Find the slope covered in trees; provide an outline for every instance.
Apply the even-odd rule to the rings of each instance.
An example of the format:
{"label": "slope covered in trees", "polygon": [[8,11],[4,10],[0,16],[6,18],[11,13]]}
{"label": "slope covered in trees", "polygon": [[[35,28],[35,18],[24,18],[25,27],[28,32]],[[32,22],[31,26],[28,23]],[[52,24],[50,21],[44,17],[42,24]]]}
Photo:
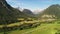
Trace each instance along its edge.
{"label": "slope covered in trees", "polygon": [[0,24],[3,24],[13,22],[17,21],[17,18],[15,16],[14,9],[5,1],[7,0],[0,0]]}
{"label": "slope covered in trees", "polygon": [[49,17],[56,18],[60,18],[60,5],[56,4],[54,5],[52,5],[46,9],[40,14],[42,18],[43,17]]}
{"label": "slope covered in trees", "polygon": [[11,7],[6,1],[7,0],[0,0],[0,24],[1,24],[9,23],[16,22],[18,18],[28,18],[26,17],[30,18],[28,17],[34,17],[32,16],[33,14],[30,10],[26,9],[23,10],[23,12],[16,8]]}

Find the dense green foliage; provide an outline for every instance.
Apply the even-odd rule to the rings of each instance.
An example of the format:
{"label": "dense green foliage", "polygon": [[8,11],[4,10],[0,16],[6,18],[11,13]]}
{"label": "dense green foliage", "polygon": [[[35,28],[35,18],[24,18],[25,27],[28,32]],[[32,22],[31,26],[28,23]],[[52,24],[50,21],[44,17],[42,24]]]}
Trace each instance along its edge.
{"label": "dense green foliage", "polygon": [[[52,5],[47,8],[42,12],[40,13],[40,17],[44,15],[53,15],[57,18],[60,18],[60,5],[59,4],[56,4]],[[53,16],[53,18],[54,18],[54,17]]]}
{"label": "dense green foliage", "polygon": [[13,8],[8,4],[7,3],[5,0],[0,0],[0,24],[4,24],[13,22],[17,21],[17,17],[16,19]]}
{"label": "dense green foliage", "polygon": [[[19,18],[24,18],[27,19],[27,18],[31,18],[32,16],[31,16],[34,13],[30,12],[30,10],[27,9],[27,12],[24,9],[22,13],[19,9],[11,7],[6,1],[6,0],[0,0],[0,24],[9,24],[9,23],[14,23],[14,22],[17,22]],[[29,12],[30,12],[30,13]],[[28,15],[29,14],[29,15]]]}

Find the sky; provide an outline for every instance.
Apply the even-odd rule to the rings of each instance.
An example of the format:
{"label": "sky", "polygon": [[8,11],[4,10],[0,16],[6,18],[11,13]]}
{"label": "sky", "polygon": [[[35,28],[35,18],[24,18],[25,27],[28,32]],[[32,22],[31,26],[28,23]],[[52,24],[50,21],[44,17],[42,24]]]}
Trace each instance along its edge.
{"label": "sky", "polygon": [[50,6],[50,5],[55,4],[60,4],[60,0],[6,0],[8,4],[9,4],[13,7],[17,8],[18,7],[28,9],[33,10],[31,11],[38,10],[43,10]]}

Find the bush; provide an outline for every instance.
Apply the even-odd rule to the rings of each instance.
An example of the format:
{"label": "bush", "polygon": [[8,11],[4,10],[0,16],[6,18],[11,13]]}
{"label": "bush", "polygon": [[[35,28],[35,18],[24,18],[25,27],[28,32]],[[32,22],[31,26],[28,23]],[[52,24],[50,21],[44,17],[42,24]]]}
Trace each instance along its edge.
{"label": "bush", "polygon": [[18,26],[16,24],[15,26],[7,27],[0,28],[0,31],[5,31],[3,30],[9,31],[21,29],[20,30],[31,28],[36,27],[40,25],[40,23],[25,23]]}

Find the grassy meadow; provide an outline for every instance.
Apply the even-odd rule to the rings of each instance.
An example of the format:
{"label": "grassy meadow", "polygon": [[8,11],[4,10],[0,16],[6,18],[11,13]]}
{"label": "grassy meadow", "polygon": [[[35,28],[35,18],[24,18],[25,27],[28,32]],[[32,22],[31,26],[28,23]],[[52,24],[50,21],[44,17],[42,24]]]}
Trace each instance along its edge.
{"label": "grassy meadow", "polygon": [[[55,23],[40,23],[42,24],[34,28],[32,28],[21,30],[17,29],[19,30],[8,31],[7,34],[54,34],[58,33],[58,32],[60,29],[60,24],[58,24],[60,21],[55,21]],[[9,24],[12,25],[10,27],[16,24],[14,23],[13,25]],[[3,34],[3,32],[0,33],[1,34]],[[8,26],[9,26],[9,25],[8,24]]]}

